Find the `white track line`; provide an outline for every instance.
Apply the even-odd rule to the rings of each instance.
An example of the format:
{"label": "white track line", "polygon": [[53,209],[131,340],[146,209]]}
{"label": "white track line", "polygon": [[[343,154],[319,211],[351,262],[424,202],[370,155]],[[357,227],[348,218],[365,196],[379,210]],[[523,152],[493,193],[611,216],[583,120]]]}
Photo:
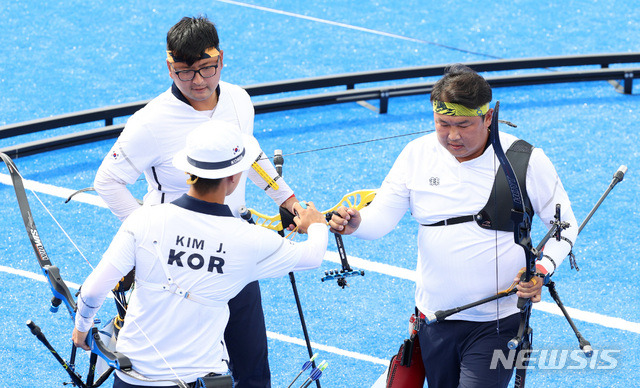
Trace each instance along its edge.
{"label": "white track line", "polygon": [[[331,346],[312,342],[313,349],[333,353],[339,355],[386,366],[388,365],[388,360],[386,360],[359,353],[345,350]],[[3,272],[16,275],[30,279],[46,283],[47,281],[44,275],[0,265],[0,272]],[[306,347],[306,342],[302,339],[288,336],[283,334],[267,331],[267,337],[278,340]],[[78,290],[80,285],[65,280],[66,285],[71,289]],[[109,298],[113,298],[110,294]]]}
{"label": "white track line", "polygon": [[[603,326],[610,328],[623,330],[640,334],[640,323],[628,321],[620,318],[608,316],[596,313],[584,311],[574,308],[566,307],[569,314],[574,320],[578,320]],[[351,256],[348,256],[349,262],[353,268],[376,272],[386,275],[404,279],[414,281],[416,275],[415,271],[380,263],[374,262]],[[548,313],[561,316],[563,315],[559,307],[554,303],[542,301],[533,305],[535,309]],[[338,252],[330,252],[328,251],[323,260],[340,263]]]}
{"label": "white track line", "polygon": [[306,20],[340,27],[363,32],[417,43],[426,44],[461,52],[496,59],[502,59],[499,57],[479,52],[476,52],[439,43],[390,33],[352,25],[318,18],[275,9],[237,1],[229,0],[216,0],[220,2],[243,7],[255,9],[262,11],[273,13]]}
{"label": "white track line", "polygon": [[[567,310],[574,319],[599,325],[610,328],[623,330],[635,333],[640,333],[640,323],[628,321],[623,319],[567,307]],[[349,259],[350,263],[353,267],[411,281],[415,280],[416,272],[412,270],[350,256]],[[28,180],[24,180],[25,188],[38,192],[63,198],[66,198],[76,191],[51,185]],[[72,201],[76,201],[102,207],[107,207],[99,196],[82,193],[73,197]],[[562,315],[562,313],[555,303],[544,302],[540,302],[533,305],[535,309],[556,315]],[[340,264],[338,253],[329,251],[325,256],[325,260]],[[6,174],[0,174],[0,182],[8,185],[12,185],[10,176]]]}
{"label": "white track line", "polygon": [[[416,271],[394,266],[387,264],[375,262],[348,255],[348,260],[351,267],[379,273],[415,282],[416,276]],[[324,260],[340,264],[341,263],[338,252],[327,251],[324,257]]]}
{"label": "white track line", "polygon": [[383,36],[420,43],[435,44],[432,42],[418,39],[380,31],[351,25],[308,16],[270,8],[255,5],[231,0],[216,0],[225,3],[259,10],[283,15],[308,20],[325,24],[337,26]]}
{"label": "white track line", "polygon": [[[0,272],[3,272],[16,275],[34,280],[49,283],[43,274],[35,273],[10,267],[0,265]],[[78,290],[80,287],[80,285],[69,281],[64,280],[64,284],[65,283],[69,289]],[[114,297],[109,293],[108,298],[112,299]]]}
{"label": "white track line", "polygon": [[[33,273],[31,272],[0,265],[0,271],[16,275],[34,280],[43,282],[47,282],[46,278],[41,274]],[[71,282],[65,281],[67,287],[72,288],[76,290],[80,287],[78,284]]]}
{"label": "white track line", "polygon": [[[66,199],[71,195],[77,191],[75,190],[67,189],[22,178],[26,192],[27,191],[32,191],[46,194]],[[79,193],[73,197],[72,201],[80,202],[100,207],[107,208],[107,207],[103,200],[99,196],[85,193]],[[14,186],[13,185],[10,175],[6,174],[0,174],[0,183],[10,186]]]}
{"label": "white track line", "polygon": [[[313,342],[311,342],[312,348],[315,350],[319,350],[332,353],[339,355],[344,356],[385,366],[389,365],[389,360],[385,360],[355,352],[343,350],[332,346],[324,345]],[[270,338],[299,345],[306,347],[306,342],[302,339],[296,338],[273,332],[267,331],[267,336]]]}
{"label": "white track line", "polygon": [[[572,319],[599,325],[609,328],[623,330],[635,333],[640,334],[640,323],[628,321],[621,318],[607,316],[602,314],[585,311],[565,306],[566,309]],[[534,309],[561,316],[563,315],[559,307],[554,303],[541,301],[533,305]]]}

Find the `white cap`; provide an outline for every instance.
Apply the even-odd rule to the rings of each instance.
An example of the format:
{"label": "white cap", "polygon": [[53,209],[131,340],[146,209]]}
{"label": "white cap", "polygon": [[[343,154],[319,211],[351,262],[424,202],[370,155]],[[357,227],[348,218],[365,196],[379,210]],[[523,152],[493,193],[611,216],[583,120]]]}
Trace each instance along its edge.
{"label": "white cap", "polygon": [[195,176],[207,179],[217,179],[231,176],[249,169],[260,153],[260,148],[256,139],[252,136],[241,134],[239,127],[223,121],[213,120],[199,126],[187,135],[186,147],[175,155],[173,159],[173,165],[177,168]]}

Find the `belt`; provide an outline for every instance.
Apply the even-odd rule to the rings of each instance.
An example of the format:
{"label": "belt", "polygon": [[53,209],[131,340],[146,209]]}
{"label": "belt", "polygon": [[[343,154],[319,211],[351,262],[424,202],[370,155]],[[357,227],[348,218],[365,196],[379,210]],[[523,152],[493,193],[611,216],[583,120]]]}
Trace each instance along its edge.
{"label": "belt", "polygon": [[466,215],[468,216],[463,216],[455,217],[437,222],[432,224],[420,224],[423,226],[442,226],[451,225],[468,222],[475,221],[475,216],[473,215]]}

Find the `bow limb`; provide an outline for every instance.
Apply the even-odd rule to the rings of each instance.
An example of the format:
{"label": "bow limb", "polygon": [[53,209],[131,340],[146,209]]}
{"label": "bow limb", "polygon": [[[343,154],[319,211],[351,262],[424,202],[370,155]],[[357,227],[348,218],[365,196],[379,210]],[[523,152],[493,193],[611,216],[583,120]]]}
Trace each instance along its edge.
{"label": "bow limb", "polygon": [[[490,127],[489,139],[494,149],[495,154],[504,172],[511,194],[513,206],[511,213],[511,217],[514,229],[514,241],[523,248],[526,260],[525,271],[525,282],[529,281],[535,273],[535,267],[536,253],[532,245],[531,236],[531,220],[529,215],[525,210],[523,194],[515,173],[502,147],[499,137],[498,123],[499,105],[499,100],[495,106]],[[523,308],[522,302],[519,301],[519,309]]]}
{"label": "bow limb", "polygon": [[523,194],[515,173],[502,147],[499,137],[498,122],[499,100],[495,106],[490,127],[489,139],[494,149],[495,154],[505,174],[506,178],[511,194],[513,206],[511,214],[511,218],[514,226],[514,241],[524,249],[527,257],[527,276],[526,281],[529,281],[534,272],[528,267],[532,264],[530,254],[533,254],[533,261],[535,261],[535,256],[532,245],[530,233],[531,227],[531,218],[525,210]]}
{"label": "bow limb", "polygon": [[[53,296],[51,303],[51,312],[57,312],[60,304],[64,303],[70,315],[72,322],[74,322],[77,308],[76,300],[63,279],[58,268],[51,261],[40,238],[30,207],[24,185],[23,179],[11,158],[4,153],[0,153],[0,158],[6,165],[10,174],[24,224],[39,265],[50,286]],[[91,357],[86,380],[82,382],[82,377],[76,372],[74,362],[77,349],[76,345],[72,344],[70,362],[65,361],[47,340],[45,335],[35,323],[29,320],[27,324],[31,331],[43,344],[64,368],[76,386],[81,387],[97,387],[107,380],[113,370],[117,369],[132,377],[147,381],[155,381],[138,374],[131,368],[131,364],[127,357],[111,351],[104,345],[98,334],[97,328],[93,327],[87,342],[93,353],[98,355],[106,361],[110,368],[99,376],[94,384],[94,375],[96,363],[96,357]],[[186,384],[176,376],[177,380],[167,380],[183,388],[187,388]],[[115,298],[118,302],[118,294]]]}
{"label": "bow limb", "polygon": [[322,212],[322,214],[326,214],[337,210],[341,206],[351,207],[359,210],[369,205],[373,200],[376,194],[376,190],[370,190],[365,189],[363,190],[358,190],[347,194],[334,206]]}
{"label": "bow limb", "polygon": [[[330,208],[321,212],[321,213],[325,215],[336,210],[341,206],[353,207],[358,210],[370,204],[373,200],[376,194],[376,190],[368,189],[364,189],[362,190],[356,190],[345,195],[337,204]],[[248,209],[255,218],[254,220],[255,224],[271,230],[278,231],[282,230],[283,228],[280,214],[269,216],[252,209]]]}
{"label": "bow limb", "polygon": [[[525,256],[525,271],[523,279],[526,283],[535,275],[535,261],[537,256],[531,240],[531,219],[525,209],[523,194],[515,173],[502,147],[499,137],[498,121],[499,111],[499,100],[495,106],[490,127],[489,139],[506,178],[511,194],[513,206],[511,214],[514,230],[514,242],[523,248]],[[529,325],[532,303],[530,299],[524,298],[518,298],[518,304],[521,319],[516,337],[509,341],[508,346],[511,350],[518,349],[523,352],[530,352],[532,331]],[[524,362],[519,362],[516,370],[515,387],[525,387],[525,382],[527,363],[527,354],[525,353]]]}
{"label": "bow limb", "polygon": [[15,192],[24,224],[32,246],[41,269],[50,286],[54,296],[52,300],[52,311],[57,311],[58,307],[63,301],[73,320],[75,318],[76,304],[74,299],[70,291],[61,277],[58,267],[54,266],[51,262],[38,233],[28,201],[22,178],[15,165],[11,159],[4,153],[0,153],[0,157],[5,163],[9,170]]}
{"label": "bow limb", "polygon": [[248,209],[251,214],[256,217],[254,220],[255,224],[266,228],[271,230],[278,231],[283,230],[280,214],[275,215],[271,216],[261,213],[253,209]]}
{"label": "bow limb", "polygon": [[[0,153],[0,157],[4,162],[9,170],[22,218],[29,238],[39,265],[50,286],[53,296],[51,303],[51,311],[56,312],[60,304],[64,302],[72,320],[74,321],[77,307],[75,300],[66,284],[62,278],[59,269],[52,264],[41,240],[33,218],[24,186],[23,180],[17,168],[13,162],[6,154]],[[75,345],[72,345],[71,361],[68,363],[63,359],[47,340],[45,336],[37,325],[30,320],[26,323],[31,331],[44,345],[56,359],[64,368],[75,385],[82,387],[92,386],[93,372],[87,377],[88,384],[83,383],[81,376],[75,372],[73,363],[75,358],[76,350]]]}

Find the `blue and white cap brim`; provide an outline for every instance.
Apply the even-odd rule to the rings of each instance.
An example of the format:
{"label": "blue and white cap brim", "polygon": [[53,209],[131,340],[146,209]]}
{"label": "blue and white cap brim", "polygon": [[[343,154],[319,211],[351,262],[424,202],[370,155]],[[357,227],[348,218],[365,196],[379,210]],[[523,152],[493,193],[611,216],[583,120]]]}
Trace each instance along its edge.
{"label": "blue and white cap brim", "polygon": [[173,159],[173,165],[178,169],[202,178],[209,179],[218,179],[234,175],[241,172],[248,170],[257,159],[261,151],[260,147],[255,137],[242,134],[243,149],[237,155],[230,159],[221,161],[212,162],[202,161],[189,157],[185,148],[175,155]]}

